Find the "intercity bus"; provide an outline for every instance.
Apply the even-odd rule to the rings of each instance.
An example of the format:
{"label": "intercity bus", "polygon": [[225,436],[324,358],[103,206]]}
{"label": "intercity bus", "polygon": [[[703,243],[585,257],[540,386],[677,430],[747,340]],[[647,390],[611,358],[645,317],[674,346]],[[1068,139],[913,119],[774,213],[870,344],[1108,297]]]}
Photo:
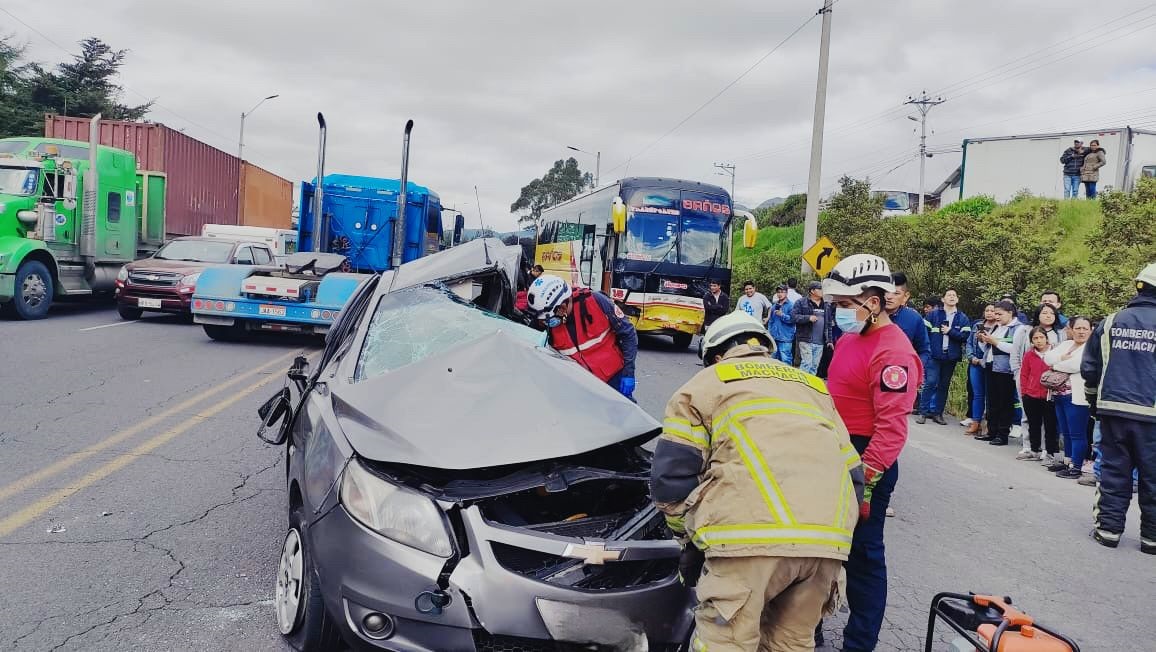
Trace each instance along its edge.
{"label": "intercity bus", "polygon": [[[733,212],[730,194],[721,187],[692,181],[650,177],[625,178],[543,211],[539,222],[535,260],[548,273],[559,275],[575,286],[592,288],[608,294],[642,333],[670,335],[677,347],[686,348],[702,327],[704,316],[702,297],[709,291],[709,282],[714,279],[729,293]],[[614,218],[616,204],[619,220]]]}

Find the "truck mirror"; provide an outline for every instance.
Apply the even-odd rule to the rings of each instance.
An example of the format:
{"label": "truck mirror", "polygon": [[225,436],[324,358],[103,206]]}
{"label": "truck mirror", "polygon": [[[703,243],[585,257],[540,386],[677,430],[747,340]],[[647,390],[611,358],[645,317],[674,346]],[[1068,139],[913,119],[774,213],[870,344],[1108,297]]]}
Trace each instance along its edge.
{"label": "truck mirror", "polygon": [[63,196],[65,209],[74,210],[77,204],[76,199],[76,176],[72,168],[67,168],[63,176]]}

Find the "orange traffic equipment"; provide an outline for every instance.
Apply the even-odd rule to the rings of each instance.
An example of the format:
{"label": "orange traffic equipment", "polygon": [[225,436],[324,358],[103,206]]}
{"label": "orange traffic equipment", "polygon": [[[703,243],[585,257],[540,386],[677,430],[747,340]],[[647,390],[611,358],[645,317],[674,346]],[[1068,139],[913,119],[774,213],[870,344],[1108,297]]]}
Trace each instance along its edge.
{"label": "orange traffic equipment", "polygon": [[941,619],[962,636],[979,652],[1080,652],[1079,646],[1073,640],[1038,623],[1029,615],[1012,607],[1012,598],[973,594],[941,593],[933,597],[928,623],[925,652],[932,652],[936,622]]}

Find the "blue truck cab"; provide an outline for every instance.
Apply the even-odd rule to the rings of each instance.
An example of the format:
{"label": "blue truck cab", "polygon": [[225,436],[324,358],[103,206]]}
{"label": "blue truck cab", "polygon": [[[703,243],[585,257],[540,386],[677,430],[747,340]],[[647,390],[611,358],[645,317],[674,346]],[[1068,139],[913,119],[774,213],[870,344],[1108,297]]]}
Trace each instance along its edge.
{"label": "blue truck cab", "polygon": [[[192,300],[193,321],[202,324],[209,338],[236,341],[251,331],[280,331],[325,334],[357,287],[373,274],[391,269],[400,184],[399,180],[336,174],[323,176],[321,220],[314,215],[316,180],[301,183],[298,250],[278,266],[217,266],[206,269],[199,277]],[[409,181],[407,186],[401,262],[409,262],[442,249],[443,233],[440,197],[429,189]],[[319,236],[317,251],[313,251],[315,230]]]}

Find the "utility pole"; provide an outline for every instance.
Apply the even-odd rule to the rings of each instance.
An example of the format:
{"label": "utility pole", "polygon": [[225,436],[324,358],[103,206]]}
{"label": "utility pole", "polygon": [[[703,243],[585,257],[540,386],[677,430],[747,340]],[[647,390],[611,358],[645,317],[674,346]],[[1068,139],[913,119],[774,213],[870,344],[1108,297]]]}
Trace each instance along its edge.
{"label": "utility pole", "polygon": [[[830,38],[833,0],[824,0],[824,6],[818,11],[822,16],[822,24],[818,72],[814,112],[812,142],[807,199],[804,227],[804,239],[803,246],[804,252],[817,241],[818,220],[821,185],[821,161],[823,149],[826,92],[827,86]],[[808,264],[804,261],[800,263],[801,271],[806,274]]]}
{"label": "utility pole", "polygon": [[593,154],[596,158],[596,169],[594,181],[594,187],[597,188],[600,182],[600,150],[594,153],[592,153],[574,146],[565,146],[570,150],[582,153],[589,155]]}
{"label": "utility pole", "polygon": [[919,198],[918,214],[923,214],[925,202],[925,161],[931,156],[927,153],[926,142],[927,132],[926,123],[928,114],[933,107],[946,102],[942,97],[930,98],[925,89],[920,97],[909,96],[905,104],[914,105],[920,112],[921,116],[919,120],[921,124]]}
{"label": "utility pole", "polygon": [[730,176],[731,180],[731,202],[734,203],[735,199],[734,195],[735,181],[735,173],[736,167],[734,164],[716,163],[713,166],[723,171],[716,174],[726,174]]}

